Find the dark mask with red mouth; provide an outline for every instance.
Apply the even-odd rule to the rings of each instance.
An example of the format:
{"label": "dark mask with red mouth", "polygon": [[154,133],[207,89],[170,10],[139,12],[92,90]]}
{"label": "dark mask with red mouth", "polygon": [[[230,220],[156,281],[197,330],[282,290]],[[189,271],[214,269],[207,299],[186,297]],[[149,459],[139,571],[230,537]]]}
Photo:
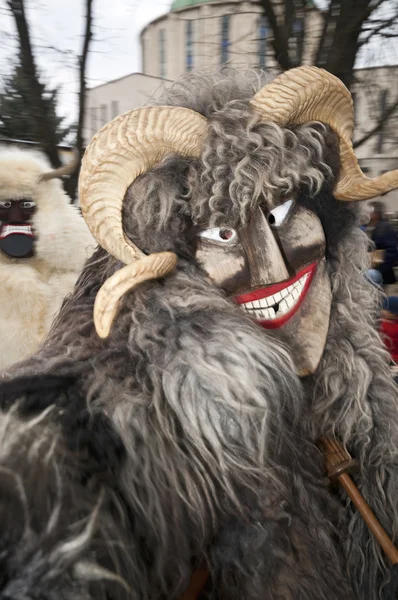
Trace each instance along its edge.
{"label": "dark mask with red mouth", "polygon": [[290,199],[272,207],[258,207],[248,224],[236,230],[227,227],[208,229],[200,232],[197,257],[204,269],[215,283],[222,288],[260,325],[284,341],[290,348],[295,359],[297,371],[302,375],[314,372],[322,355],[328,330],[331,299],[331,291],[325,263],[325,234],[317,215]]}
{"label": "dark mask with red mouth", "polygon": [[10,258],[28,258],[33,256],[34,252],[34,233],[31,222],[34,213],[36,209],[35,203],[29,199],[11,199],[9,200],[0,200],[0,250]]}

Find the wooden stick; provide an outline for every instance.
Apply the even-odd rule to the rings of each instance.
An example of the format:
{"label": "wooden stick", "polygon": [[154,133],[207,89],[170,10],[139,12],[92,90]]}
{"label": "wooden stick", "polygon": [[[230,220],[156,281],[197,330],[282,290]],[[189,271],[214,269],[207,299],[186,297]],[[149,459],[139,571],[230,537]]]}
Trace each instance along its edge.
{"label": "wooden stick", "polygon": [[[325,461],[329,478],[333,481],[339,481],[360,513],[365,522],[392,564],[398,564],[398,551],[397,549],[379,522],[348,473],[357,470],[357,464],[340,442],[326,438],[320,438],[319,443],[325,454]],[[196,600],[206,584],[209,574],[206,569],[199,569],[193,573],[189,587],[179,600]]]}
{"label": "wooden stick", "polygon": [[338,480],[349,496],[378,542],[392,564],[398,564],[398,551],[367,503],[348,473],[356,468],[356,463],[351,457],[345,448],[336,440],[331,440],[323,437],[319,442],[325,453],[325,458],[328,475],[331,480]]}
{"label": "wooden stick", "polygon": [[204,569],[199,569],[194,572],[192,577],[188,588],[185,593],[181,596],[179,600],[197,600],[200,593],[203,589],[206,583],[209,576],[209,572]]}

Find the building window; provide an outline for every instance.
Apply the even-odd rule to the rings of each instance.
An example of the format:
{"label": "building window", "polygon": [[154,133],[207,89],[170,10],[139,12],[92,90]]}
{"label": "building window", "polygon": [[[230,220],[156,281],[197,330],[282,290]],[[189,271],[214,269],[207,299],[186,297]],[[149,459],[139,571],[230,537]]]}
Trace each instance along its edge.
{"label": "building window", "polygon": [[105,105],[101,105],[101,126],[105,125],[107,122],[107,106]]}
{"label": "building window", "polygon": [[292,60],[295,65],[300,65],[302,57],[304,33],[304,19],[301,17],[295,19],[293,24],[292,31],[292,36],[289,42],[290,49],[290,53]]}
{"label": "building window", "polygon": [[[388,90],[385,89],[380,91],[379,98],[379,111],[380,119],[384,119],[386,112],[387,108]],[[377,143],[376,154],[382,154],[383,152],[384,141],[385,127],[386,123],[384,122],[381,129],[378,138]]]}
{"label": "building window", "polygon": [[166,33],[165,29],[160,29],[159,32],[159,74],[161,78],[166,78]]}
{"label": "building window", "polygon": [[119,102],[117,101],[112,101],[111,106],[111,113],[112,111],[111,118],[113,119],[119,115]]}
{"label": "building window", "polygon": [[356,124],[357,108],[357,96],[356,92],[352,92],[351,95],[353,103],[354,119],[354,128]]}
{"label": "building window", "polygon": [[258,65],[262,68],[266,68],[266,46],[267,34],[268,30],[267,23],[265,16],[261,16],[259,19],[258,32]]}
{"label": "building window", "polygon": [[296,38],[297,37],[302,34],[304,25],[304,21],[302,17],[298,17],[294,20],[293,27],[293,34]]}
{"label": "building window", "polygon": [[225,15],[222,17],[221,28],[221,63],[223,64],[228,61],[229,49],[229,15]]}
{"label": "building window", "polygon": [[186,23],[186,71],[191,71],[193,68],[193,42],[194,24],[192,20],[188,20]]}
{"label": "building window", "polygon": [[91,108],[91,127],[92,135],[93,135],[97,132],[98,128],[97,119],[97,109],[98,108],[95,107]]}
{"label": "building window", "polygon": [[142,71],[145,75],[146,71],[146,40],[142,38],[141,42],[142,60]]}

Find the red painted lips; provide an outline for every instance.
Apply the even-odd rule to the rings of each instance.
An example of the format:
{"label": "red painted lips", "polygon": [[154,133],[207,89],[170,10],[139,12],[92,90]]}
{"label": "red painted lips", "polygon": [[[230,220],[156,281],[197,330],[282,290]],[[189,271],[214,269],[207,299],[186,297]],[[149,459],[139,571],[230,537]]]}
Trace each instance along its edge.
{"label": "red painted lips", "polygon": [[265,328],[279,328],[285,324],[297,311],[303,302],[317,267],[317,263],[313,263],[306,267],[289,280],[273,284],[235,297],[235,301],[252,317]]}

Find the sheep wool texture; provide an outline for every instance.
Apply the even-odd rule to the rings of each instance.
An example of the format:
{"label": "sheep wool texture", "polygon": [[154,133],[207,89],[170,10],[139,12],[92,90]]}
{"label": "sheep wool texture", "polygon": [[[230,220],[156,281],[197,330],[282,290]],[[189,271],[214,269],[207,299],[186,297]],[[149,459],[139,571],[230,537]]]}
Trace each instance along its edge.
{"label": "sheep wool texture", "polygon": [[[0,599],[19,600],[38,598],[48,600],[179,600],[188,588],[192,574],[203,567],[210,573],[199,598],[213,600],[382,600],[391,594],[392,577],[389,562],[344,491],[326,478],[324,459],[316,443],[320,436],[337,436],[360,465],[354,480],[390,537],[398,542],[398,393],[389,371],[389,358],[375,326],[381,298],[364,276],[367,266],[367,237],[360,229],[361,203],[337,201],[332,194],[340,165],[335,133],[319,122],[288,128],[262,121],[253,114],[249,100],[272,76],[262,72],[226,69],[221,71],[189,74],[166,91],[157,104],[191,108],[208,119],[209,131],[201,157],[193,159],[172,154],[135,181],[126,192],[123,208],[124,234],[145,253],[172,251],[178,255],[177,268],[165,278],[146,282],[124,296],[108,339],[99,338],[93,324],[93,306],[98,289],[124,265],[100,247],[87,261],[72,293],[67,296],[43,345],[32,357],[11,369],[0,381]],[[199,243],[220,250],[212,237],[217,226],[235,232],[260,225],[250,217],[258,210],[268,216],[272,205],[273,217],[267,222],[291,263],[308,264],[296,256],[295,243],[284,231],[313,222],[314,241],[307,235],[309,247],[317,249],[318,272],[324,291],[305,320],[322,308],[328,316],[317,320],[315,330],[325,329],[325,338],[314,370],[304,376],[297,373],[297,354],[305,345],[305,331],[297,325],[297,340],[281,339],[276,329],[261,327],[224,287],[215,283],[198,252]],[[71,259],[78,271],[76,226],[68,235],[74,251],[60,240],[58,255],[51,255],[54,272]],[[58,183],[37,188],[38,203],[43,202],[43,222],[58,201]],[[43,261],[54,226],[42,228]],[[285,222],[275,207],[281,205],[292,211]]]}
{"label": "sheep wool texture", "polygon": [[61,182],[57,179],[39,182],[40,175],[52,170],[46,158],[37,152],[8,148],[0,151],[0,201],[16,202],[23,198],[36,203],[36,208],[31,221],[35,238],[33,243],[34,255],[27,258],[13,258],[0,250],[0,371],[5,369],[31,355],[37,350],[49,331],[52,322],[64,299],[72,290],[86,259],[94,252],[96,244],[78,210],[64,191]]}

